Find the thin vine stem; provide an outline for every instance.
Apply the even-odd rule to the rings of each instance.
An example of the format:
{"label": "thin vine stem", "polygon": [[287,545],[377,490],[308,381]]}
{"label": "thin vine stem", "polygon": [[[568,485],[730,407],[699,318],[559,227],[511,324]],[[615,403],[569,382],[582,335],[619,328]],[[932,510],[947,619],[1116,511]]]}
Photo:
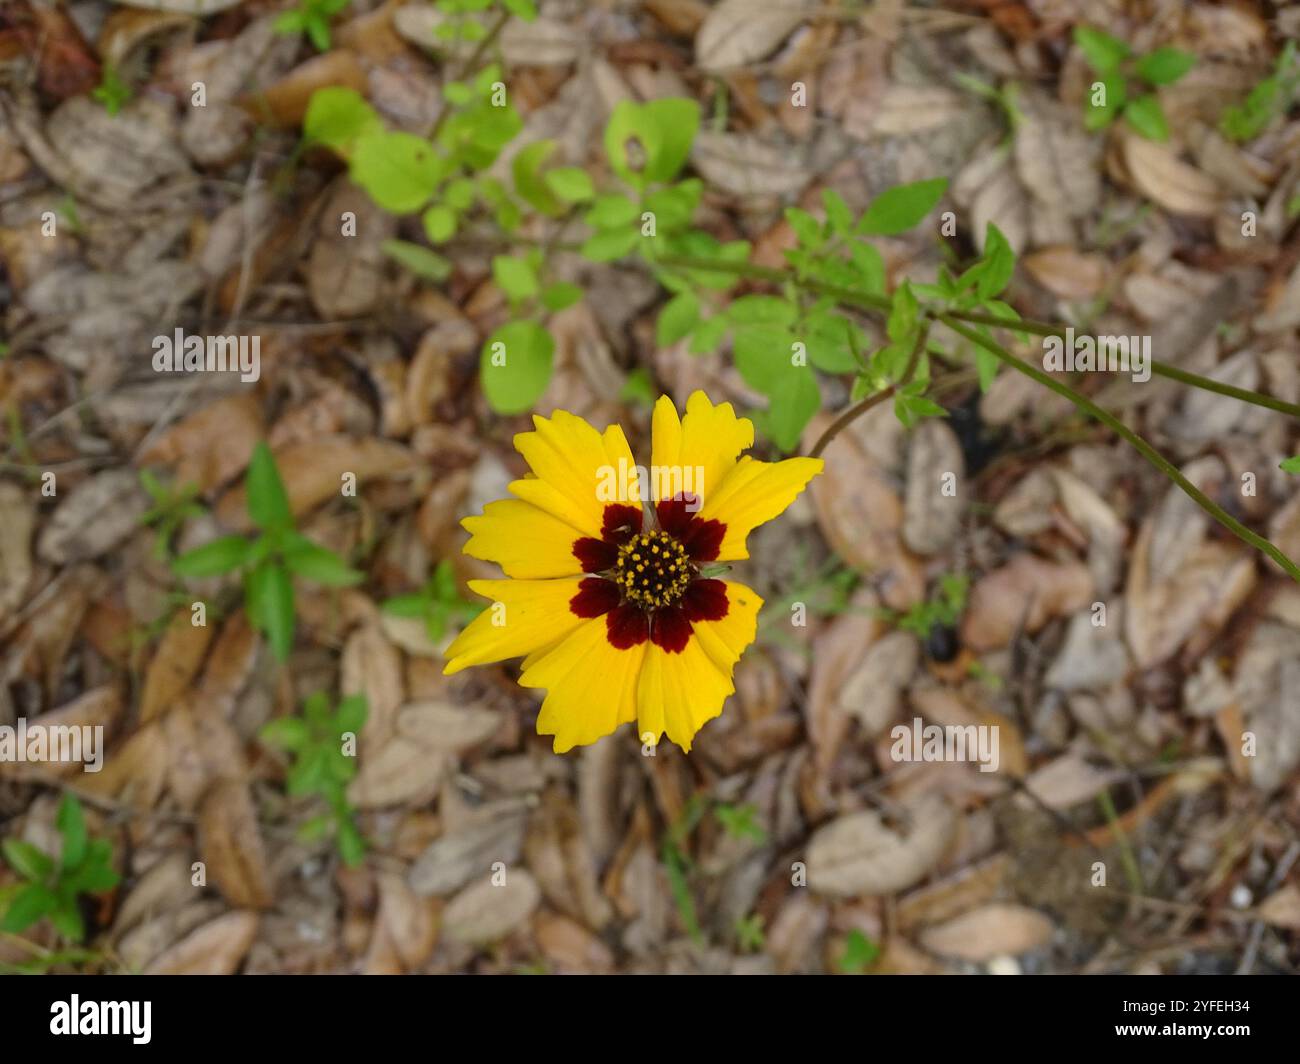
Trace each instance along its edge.
{"label": "thin vine stem", "polygon": [[[673,255],[654,260],[659,265],[726,273],[779,285],[792,284],[836,299],[847,304],[878,311],[888,311],[893,304],[888,297],[800,277],[789,271],[747,263]],[[1150,366],[1154,374],[1191,386],[1300,418],[1300,406],[1263,393],[1236,387],[1153,359]],[[1039,336],[1065,336],[1065,327],[1029,319],[1019,319],[1014,322],[978,312],[953,310],[944,312],[956,320],[972,324],[1017,330]]]}
{"label": "thin vine stem", "polygon": [[1078,408],[1105,425],[1128,442],[1153,466],[1172,481],[1214,519],[1244,542],[1270,557],[1296,581],[1300,583],[1300,568],[1278,548],[1233,517],[1198,488],[1150,444],[1116,417],[1067,385],[1006,351],[1001,346],[960,322],[952,315],[941,313],[935,317],[955,332],[984,349],[1007,365],[1068,400]]}

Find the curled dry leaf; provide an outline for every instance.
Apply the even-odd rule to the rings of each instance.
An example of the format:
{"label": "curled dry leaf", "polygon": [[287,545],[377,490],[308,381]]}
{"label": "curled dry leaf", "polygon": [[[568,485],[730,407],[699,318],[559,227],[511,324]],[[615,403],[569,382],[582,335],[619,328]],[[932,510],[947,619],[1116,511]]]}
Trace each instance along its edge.
{"label": "curled dry leaf", "polygon": [[838,705],[844,712],[856,717],[862,723],[864,738],[873,739],[897,717],[902,691],[912,680],[920,659],[920,643],[912,633],[893,630],[871,645],[857,666],[839,688]]}
{"label": "curled dry leaf", "polygon": [[214,631],[213,627],[206,625],[193,625],[189,609],[181,608],[174,614],[163,635],[146,672],[140,706],[140,718],[142,722],[151,721],[166,712],[187,689],[201,666]]}
{"label": "curled dry leaf", "polygon": [[538,947],[558,972],[566,973],[591,974],[606,973],[614,969],[614,957],[608,946],[598,937],[577,921],[564,915],[543,911],[536,917],[535,932]]}
{"label": "curled dry leaf", "polygon": [[499,886],[486,877],[462,891],[447,905],[443,915],[444,932],[450,940],[470,945],[485,945],[502,939],[529,919],[540,901],[540,890],[535,880],[524,868],[509,868]]}
{"label": "curled dry leaf", "polygon": [[5,515],[0,525],[0,628],[4,625],[25,601],[33,573],[31,550],[31,539],[36,513],[31,493],[10,482],[0,482],[0,512]]}
{"label": "curled dry leaf", "polygon": [[205,798],[200,808],[198,821],[199,849],[213,884],[231,904],[243,908],[260,909],[269,907],[273,900],[273,892],[255,809],[247,785],[233,780],[226,780],[216,784]]}
{"label": "curled dry leaf", "polygon": [[762,195],[780,196],[798,192],[807,184],[812,175],[794,153],[777,148],[768,141],[752,134],[700,132],[695,139],[691,156],[694,166],[705,179],[722,189],[740,196]]}
{"label": "curled dry leaf", "polygon": [[1125,133],[1122,141],[1121,162],[1127,176],[1137,190],[1171,213],[1193,217],[1212,218],[1221,206],[1222,197],[1217,183],[1203,172],[1180,160],[1171,148],[1133,133]]}
{"label": "curled dry leaf", "polygon": [[[106,684],[84,692],[66,704],[35,717],[29,723],[48,729],[57,728],[76,728],[79,735],[96,734],[80,730],[101,728],[106,741],[116,729],[124,708],[122,692],[116,685]],[[35,763],[0,758],[0,778],[8,777],[21,778],[28,775],[65,775],[83,770],[85,763],[93,762],[92,752],[83,746],[80,751],[82,761],[56,761]],[[103,766],[106,753],[102,741],[93,752]],[[90,776],[96,776],[99,771],[98,767]],[[73,747],[71,753],[77,754],[77,748]]]}
{"label": "curled dry leaf", "polygon": [[903,540],[909,549],[923,555],[937,554],[948,546],[957,536],[963,511],[961,485],[965,470],[961,446],[953,430],[943,421],[930,419],[921,422],[910,436],[908,447],[907,483],[904,501]]}
{"label": "curled dry leaf", "polygon": [[834,761],[850,726],[852,707],[843,706],[841,697],[846,683],[858,668],[868,650],[877,639],[884,625],[873,611],[879,608],[879,601],[870,589],[862,589],[855,594],[851,610],[833,619],[818,636],[812,661],[807,713],[807,725],[819,769],[825,773]]}
{"label": "curled dry leaf", "polygon": [[260,919],[255,912],[233,911],[199,927],[153,960],[144,971],[148,975],[231,975],[237,972],[255,939]]}
{"label": "curled dry leaf", "polygon": [[50,517],[38,539],[38,553],[45,560],[58,564],[98,557],[115,548],[135,530],[148,507],[148,499],[132,470],[119,468],[105,471],[78,485],[60,502]]}
{"label": "curled dry leaf", "polygon": [[418,969],[428,958],[436,943],[438,928],[434,905],[428,901],[413,894],[403,878],[390,870],[377,875],[380,897],[380,904],[376,924],[377,928],[382,926],[388,935],[405,969],[411,971]]}
{"label": "curled dry leaf", "polygon": [[1002,567],[983,576],[972,589],[961,627],[962,642],[977,653],[1007,646],[1019,631],[1035,633],[1054,617],[1069,615],[1091,602],[1094,588],[1092,575],[1085,565],[1072,561],[1051,562],[1022,552]]}
{"label": "curled dry leaf", "polygon": [[437,793],[450,763],[450,756],[447,752],[431,748],[405,735],[395,733],[388,737],[380,748],[361,759],[357,776],[349,783],[348,799],[361,810],[403,804],[418,806],[432,799]]}
{"label": "curled dry leaf", "polygon": [[[395,218],[379,208],[356,184],[340,178],[332,190],[320,217],[307,268],[308,288],[314,305],[323,319],[330,320],[363,316],[373,311],[381,295],[387,259],[380,246],[395,233]],[[355,229],[345,234],[341,217],[350,211],[356,218]]]}
{"label": "curled dry leaf", "polygon": [[408,703],[399,710],[397,716],[397,731],[431,748],[459,753],[476,746],[490,738],[500,726],[501,716],[499,712],[481,707],[459,706],[441,700],[425,700]]}
{"label": "curled dry leaf", "polygon": [[509,867],[517,863],[521,854],[527,815],[525,810],[512,803],[503,809],[486,809],[478,811],[472,823],[433,842],[412,865],[408,878],[412,890],[421,895],[448,895],[460,889],[477,876],[490,877],[495,862],[503,862]]}
{"label": "curled dry leaf", "polygon": [[367,702],[367,716],[361,737],[368,743],[384,743],[395,729],[397,712],[405,697],[401,655],[376,624],[362,624],[352,632],[345,643],[340,665],[340,691],[344,696],[363,695]]}
{"label": "curled dry leaf", "polygon": [[174,851],[157,861],[141,875],[119,908],[113,923],[113,936],[118,938],[157,912],[161,912],[179,908],[194,897],[195,889],[191,880],[190,864],[185,853]]}
{"label": "curled dry leaf", "polygon": [[821,893],[840,897],[894,893],[915,885],[936,867],[956,833],[957,814],[944,798],[931,794],[921,794],[902,804],[907,826],[890,827],[878,812],[864,811],[846,815],[817,830],[808,845],[808,885]]}
{"label": "curled dry leaf", "polygon": [[966,99],[954,91],[938,86],[918,86],[894,84],[885,91],[874,116],[871,131],[874,137],[910,136],[939,128],[960,120],[969,113]]}
{"label": "curled dry leaf", "polygon": [[1055,295],[1068,300],[1086,300],[1094,298],[1101,292],[1110,269],[1110,263],[1101,255],[1083,252],[1071,247],[1058,245],[1040,250],[1026,256],[1023,261],[1025,268],[1036,281]]}
{"label": "curled dry leaf", "polygon": [[[244,392],[217,399],[184,418],[159,435],[139,457],[141,464],[159,463],[173,467],[173,479],[178,486],[193,485],[203,494],[211,492],[231,479],[247,466],[255,444],[264,434],[261,407],[255,396]],[[207,445],[213,439],[221,440],[220,448]]]}
{"label": "curled dry leaf", "polygon": [[921,945],[932,953],[974,962],[985,962],[997,956],[1016,956],[1046,946],[1052,938],[1053,924],[1046,916],[1034,909],[1007,903],[990,903],[921,932],[920,939]]}
{"label": "curled dry leaf", "polygon": [[695,38],[696,64],[702,69],[715,72],[735,69],[765,58],[784,40],[816,5],[808,0],[723,0],[710,9]]}

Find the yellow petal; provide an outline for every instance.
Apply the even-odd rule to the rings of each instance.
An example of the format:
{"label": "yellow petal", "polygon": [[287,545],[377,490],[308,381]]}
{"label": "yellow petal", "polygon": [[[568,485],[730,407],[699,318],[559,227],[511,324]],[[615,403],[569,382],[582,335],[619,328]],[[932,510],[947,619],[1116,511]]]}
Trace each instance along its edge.
{"label": "yellow petal", "polygon": [[763,604],[763,599],[747,586],[738,582],[724,581],[729,606],[726,616],[716,621],[692,621],[694,636],[719,670],[730,676],[743,651],[755,640],[757,629],[757,615]]}
{"label": "yellow petal", "polygon": [[694,736],[707,721],[719,715],[726,698],[735,690],[729,674],[724,674],[704,649],[699,639],[693,635],[680,653],[670,653],[649,642],[638,681],[637,698],[637,730],[642,743],[655,744],[663,733],[685,751],[689,751]]}
{"label": "yellow petal", "polygon": [[548,689],[537,719],[538,734],[554,736],[554,752],[563,753],[575,746],[590,744],[611,733],[620,725],[636,719],[637,680],[646,649],[646,643],[623,650],[613,647],[606,637],[606,619],[602,616],[584,622],[545,654],[530,656],[527,668],[520,678],[521,686]]}
{"label": "yellow petal", "polygon": [[469,666],[494,662],[513,657],[528,655],[559,640],[584,622],[571,612],[568,603],[578,591],[579,577],[551,580],[472,580],[468,585],[471,590],[492,600],[491,604],[460,633],[447,650],[445,674],[452,674]]}
{"label": "yellow petal", "polygon": [[[707,502],[711,492],[717,491],[735,465],[741,452],[754,443],[753,426],[749,420],[737,417],[730,402],[714,406],[703,391],[696,391],[688,398],[685,417],[679,421],[674,405],[667,396],[661,397],[655,405],[652,424],[652,464],[659,473],[650,477],[656,501],[660,498],[661,478],[670,484],[679,476],[685,488]],[[671,497],[673,490],[664,490],[663,497]]]}
{"label": "yellow petal", "polygon": [[506,499],[488,503],[482,515],[465,518],[461,524],[472,535],[462,550],[469,556],[500,564],[507,576],[524,579],[570,576],[582,573],[582,566],[573,552],[573,544],[581,535],[572,526],[531,504],[515,499]]}
{"label": "yellow petal", "polygon": [[558,409],[549,419],[534,415],[535,431],[515,435],[514,445],[529,465],[535,477],[514,481],[509,487],[512,494],[568,524],[581,535],[600,537],[605,503],[599,496],[600,486],[621,470],[634,465],[628,444],[620,426],[611,424],[602,434],[583,419]]}
{"label": "yellow petal", "polygon": [[705,494],[699,517],[704,520],[716,519],[727,526],[717,561],[741,560],[749,557],[746,545],[747,536],[755,527],[778,516],[792,503],[813,477],[821,472],[824,466],[823,459],[795,458],[775,463],[762,462],[745,455],[732,469],[719,486]]}

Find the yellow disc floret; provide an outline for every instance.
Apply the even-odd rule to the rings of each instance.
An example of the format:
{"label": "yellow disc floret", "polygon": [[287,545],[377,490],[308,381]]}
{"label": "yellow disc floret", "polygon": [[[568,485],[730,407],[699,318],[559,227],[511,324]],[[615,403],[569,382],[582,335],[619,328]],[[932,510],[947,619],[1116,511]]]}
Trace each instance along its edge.
{"label": "yellow disc floret", "polygon": [[647,609],[658,609],[674,605],[681,599],[691,581],[693,570],[685,548],[673,537],[662,531],[654,530],[636,535],[621,547],[613,577],[627,601]]}

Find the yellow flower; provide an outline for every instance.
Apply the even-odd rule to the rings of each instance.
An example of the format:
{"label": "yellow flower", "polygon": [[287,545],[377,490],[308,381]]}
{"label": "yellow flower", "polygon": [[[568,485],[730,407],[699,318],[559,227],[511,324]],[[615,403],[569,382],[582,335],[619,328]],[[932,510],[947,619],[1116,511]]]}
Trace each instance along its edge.
{"label": "yellow flower", "polygon": [[523,655],[521,686],[547,689],[537,722],[538,734],[553,735],[556,753],[594,742],[634,719],[643,742],[655,744],[664,733],[686,751],[702,725],[719,714],[733,686],[733,667],[754,637],[761,598],[743,584],[705,577],[701,567],[748,558],[747,534],[784,511],[824,465],[820,459],[796,458],[770,464],[740,454],[753,443],[753,426],[727,403],[716,406],[699,390],[690,397],[682,420],[670,399],[661,396],[653,412],[651,467],[638,473],[627,440],[617,424],[601,433],[581,418],[559,410],[549,419],[534,415],[535,431],[518,434],[513,442],[534,474],[509,485],[513,497],[486,505],[483,515],[462,521],[471,536],[464,553],[500,564],[508,579],[470,581],[469,588],[493,601],[449,647],[446,673]]}

